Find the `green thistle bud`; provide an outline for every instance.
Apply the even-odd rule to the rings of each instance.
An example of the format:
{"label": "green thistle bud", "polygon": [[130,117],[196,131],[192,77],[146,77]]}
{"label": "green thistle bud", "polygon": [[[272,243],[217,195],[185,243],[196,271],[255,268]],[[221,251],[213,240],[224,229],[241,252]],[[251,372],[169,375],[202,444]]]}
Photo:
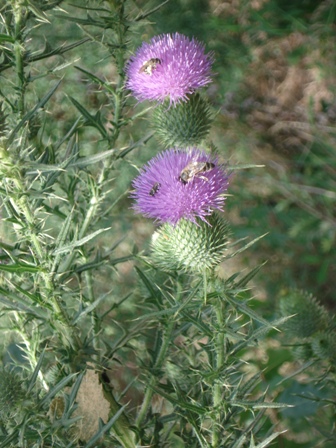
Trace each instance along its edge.
{"label": "green thistle bud", "polygon": [[215,213],[208,217],[209,224],[199,219],[197,221],[198,225],[188,220],[182,219],[174,226],[166,223],[158,230],[154,233],[151,245],[154,263],[163,270],[168,271],[178,270],[189,272],[203,272],[214,268],[221,262],[228,242],[228,235],[229,231],[227,223]]}
{"label": "green thistle bud", "polygon": [[313,352],[311,346],[311,344],[307,343],[306,344],[294,346],[293,349],[293,354],[296,359],[305,361],[310,360],[313,356]]}
{"label": "green thistle bud", "polygon": [[295,315],[286,322],[285,326],[285,330],[290,333],[290,335],[301,338],[309,337],[320,330],[326,328],[328,320],[327,312],[323,307],[319,305],[315,298],[311,295],[305,292],[297,290],[292,290],[282,297],[280,299],[279,305],[282,316],[286,316]]}
{"label": "green thistle bud", "polygon": [[23,387],[23,383],[15,373],[4,368],[0,368],[0,419],[6,420],[12,415],[16,414],[25,395]]}
{"label": "green thistle bud", "polygon": [[155,108],[153,115],[153,121],[152,125],[162,145],[166,147],[187,147],[199,144],[208,134],[212,120],[212,118],[208,103],[197,93],[189,97],[189,101],[179,103],[174,107],[169,107],[168,101]]}
{"label": "green thistle bud", "polygon": [[312,342],[312,348],[313,352],[319,359],[324,360],[329,360],[336,363],[336,332],[320,332],[313,337]]}

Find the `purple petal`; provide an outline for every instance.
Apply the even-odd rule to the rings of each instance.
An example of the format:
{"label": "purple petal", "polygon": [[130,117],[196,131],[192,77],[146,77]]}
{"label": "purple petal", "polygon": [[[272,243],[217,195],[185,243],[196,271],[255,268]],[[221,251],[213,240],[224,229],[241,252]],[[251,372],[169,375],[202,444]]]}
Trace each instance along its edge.
{"label": "purple petal", "polygon": [[[195,218],[199,217],[206,221],[206,216],[210,215],[214,209],[223,210],[225,198],[223,194],[227,191],[229,175],[222,166],[218,164],[217,159],[196,148],[191,148],[187,152],[179,149],[170,149],[156,156],[147,163],[133,183],[135,191],[131,193],[131,197],[135,199],[134,210],[160,222],[168,222],[175,225],[181,217],[195,222]],[[196,172],[188,182],[183,182],[180,178],[181,173],[190,162],[200,162],[212,164],[215,166],[203,172]]]}
{"label": "purple petal", "polygon": [[[163,102],[165,98],[169,97],[171,103],[176,103],[182,100],[187,100],[187,95],[192,93],[197,89],[211,82],[211,67],[213,60],[213,53],[205,54],[205,46],[194,39],[190,39],[183,35],[176,33],[171,35],[170,34],[153,37],[150,43],[143,43],[136,53],[128,62],[126,68],[127,79],[126,86],[139,101],[152,100]],[[153,67],[144,72],[144,67],[147,62],[152,61],[161,61],[158,63],[152,63]]]}

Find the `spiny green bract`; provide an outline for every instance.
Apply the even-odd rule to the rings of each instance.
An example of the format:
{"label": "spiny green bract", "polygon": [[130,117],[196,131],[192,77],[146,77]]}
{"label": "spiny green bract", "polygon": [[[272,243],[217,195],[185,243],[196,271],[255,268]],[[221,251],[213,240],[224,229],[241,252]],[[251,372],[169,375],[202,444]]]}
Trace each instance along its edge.
{"label": "spiny green bract", "polygon": [[335,363],[336,361],[336,331],[331,331],[329,332],[320,332],[313,336],[311,347],[314,353],[319,359],[323,360],[327,360],[331,361]]}
{"label": "spiny green bract", "polygon": [[165,224],[158,230],[154,233],[152,241],[152,254],[154,263],[163,270],[170,271],[178,270],[188,272],[203,272],[214,268],[222,261],[227,244],[229,231],[227,223],[215,213],[208,218],[209,224],[199,219],[196,225],[188,220],[181,219],[176,226]]}
{"label": "spiny green bract", "polygon": [[326,311],[316,300],[313,296],[303,291],[295,290],[291,290],[281,297],[279,303],[280,311],[283,316],[288,316],[295,315],[287,321],[285,325],[285,330],[293,336],[300,338],[306,338],[311,336],[315,333],[326,328],[328,324],[328,316]]}
{"label": "spiny green bract", "polygon": [[14,372],[7,369],[1,366],[0,371],[0,420],[7,420],[11,416],[17,413],[19,409],[21,403],[25,396],[24,388],[23,387],[23,383],[20,379]]}
{"label": "spiny green bract", "polygon": [[189,97],[189,101],[182,102],[174,107],[169,107],[169,103],[166,102],[155,109],[153,115],[153,120],[152,125],[162,145],[166,147],[187,147],[199,144],[208,134],[212,120],[212,118],[208,103],[198,94],[194,94]]}

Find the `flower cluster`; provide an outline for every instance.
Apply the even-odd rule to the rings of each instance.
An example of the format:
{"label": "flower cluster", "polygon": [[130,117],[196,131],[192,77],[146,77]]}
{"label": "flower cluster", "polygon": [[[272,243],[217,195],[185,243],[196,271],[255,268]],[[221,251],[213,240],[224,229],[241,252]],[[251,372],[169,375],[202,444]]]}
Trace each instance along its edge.
{"label": "flower cluster", "polygon": [[187,100],[187,95],[192,93],[197,89],[206,85],[211,82],[211,67],[213,60],[213,54],[205,54],[204,46],[195,39],[191,39],[178,33],[173,34],[155,36],[150,43],[145,43],[138,49],[136,53],[129,61],[126,67],[126,71],[127,79],[126,86],[139,101],[150,100],[161,102],[168,97],[173,104]]}
{"label": "flower cluster", "polygon": [[162,35],[153,38],[150,43],[144,43],[126,65],[127,80],[126,86],[139,101],[154,100],[159,103],[153,121],[153,126],[161,141],[168,149],[154,157],[141,169],[140,173],[134,181],[131,196],[135,201],[133,207],[135,211],[153,219],[163,225],[152,245],[154,262],[164,270],[186,270],[201,272],[212,268],[222,259],[227,240],[226,226],[214,212],[223,210],[229,177],[227,170],[219,163],[218,158],[202,150],[199,146],[206,137],[210,127],[211,115],[207,104],[196,91],[211,82],[212,53],[205,54],[205,46],[194,39],[176,33],[172,35]]}

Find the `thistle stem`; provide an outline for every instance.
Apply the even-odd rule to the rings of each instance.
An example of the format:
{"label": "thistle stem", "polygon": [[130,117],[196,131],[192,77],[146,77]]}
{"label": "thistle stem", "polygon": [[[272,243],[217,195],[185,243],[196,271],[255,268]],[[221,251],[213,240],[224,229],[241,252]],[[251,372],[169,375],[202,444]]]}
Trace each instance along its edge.
{"label": "thistle stem", "polygon": [[[166,357],[166,355],[171,339],[172,332],[174,328],[175,322],[171,319],[164,331],[162,344],[159,351],[158,355],[153,366],[153,370],[158,370],[161,368]],[[136,420],[136,424],[139,428],[145,418],[149,408],[154,391],[153,388],[156,384],[158,380],[156,376],[151,375],[149,382],[147,386],[142,404]]]}
{"label": "thistle stem", "polygon": [[[224,319],[224,305],[222,301],[218,300],[215,306],[215,311],[217,323],[218,331],[215,340],[216,363],[215,367],[218,374],[219,374],[224,364],[225,358],[225,337],[224,328],[225,324]],[[213,395],[213,406],[215,411],[216,419],[213,424],[212,441],[212,447],[215,448],[219,447],[220,443],[220,438],[221,412],[220,408],[221,408],[223,402],[222,391],[222,384],[217,380],[214,386]]]}
{"label": "thistle stem", "polygon": [[[101,330],[100,321],[98,317],[95,309],[91,311],[91,320],[93,332],[93,337],[92,341],[94,349],[98,352],[99,352],[99,340],[98,336]],[[93,287],[92,272],[90,270],[86,270],[84,276],[85,274],[85,279],[87,290],[88,298],[90,303],[92,304],[95,300]],[[99,358],[99,355],[95,356],[97,358]]]}
{"label": "thistle stem", "polygon": [[14,50],[15,62],[17,77],[17,84],[18,98],[17,105],[19,116],[22,118],[25,108],[25,103],[24,99],[25,95],[25,90],[26,82],[24,70],[23,50],[22,41],[22,31],[25,25],[24,21],[25,16],[23,2],[20,0],[12,0],[12,5],[13,15],[15,23],[14,28],[14,39],[15,37]]}

